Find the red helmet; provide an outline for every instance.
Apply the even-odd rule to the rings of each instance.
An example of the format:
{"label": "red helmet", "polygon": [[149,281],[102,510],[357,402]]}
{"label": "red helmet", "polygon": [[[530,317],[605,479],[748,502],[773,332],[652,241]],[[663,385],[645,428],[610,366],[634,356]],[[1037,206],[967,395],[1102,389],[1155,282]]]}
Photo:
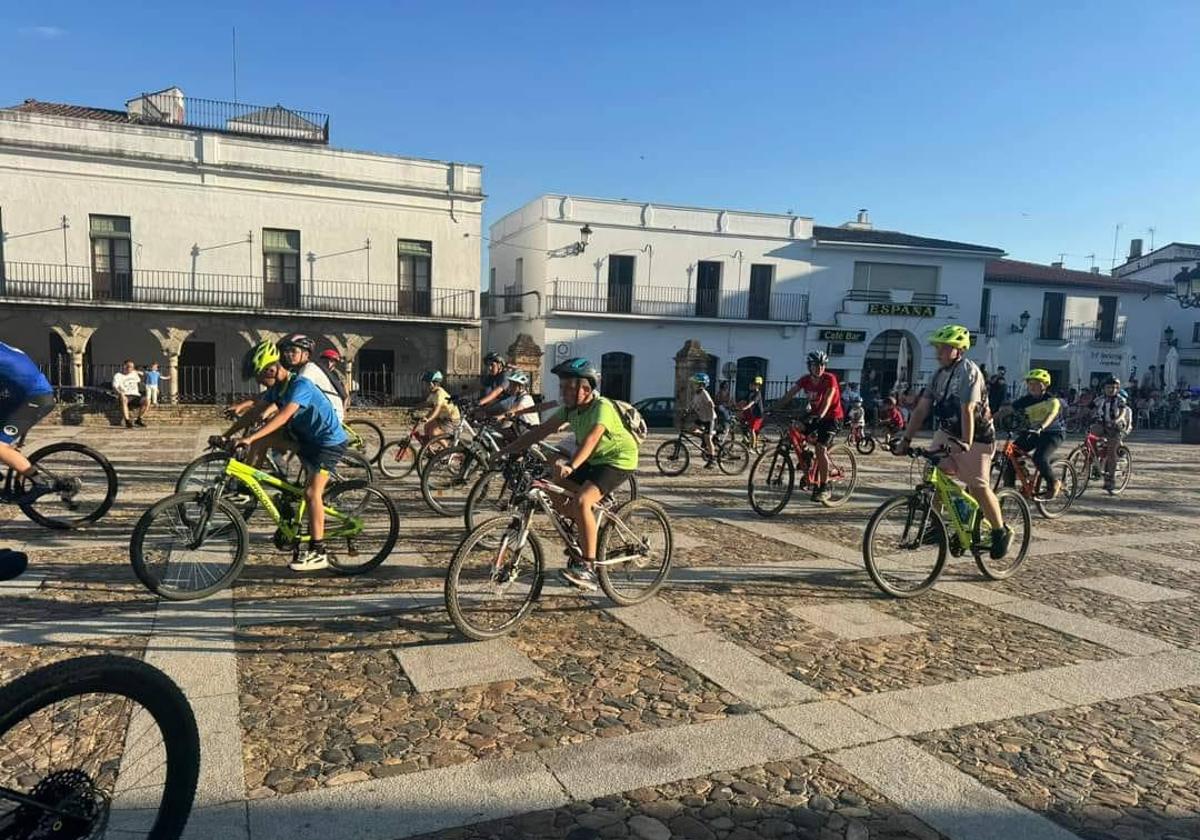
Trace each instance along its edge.
{"label": "red helmet", "polygon": [[341,354],[335,349],[325,349],[320,355],[321,358],[337,361],[341,361]]}

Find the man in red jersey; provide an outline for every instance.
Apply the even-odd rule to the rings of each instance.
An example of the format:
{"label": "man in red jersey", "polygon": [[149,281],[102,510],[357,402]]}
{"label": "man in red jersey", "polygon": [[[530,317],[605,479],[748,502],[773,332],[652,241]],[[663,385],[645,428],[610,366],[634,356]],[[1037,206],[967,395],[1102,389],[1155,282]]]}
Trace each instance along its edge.
{"label": "man in red jersey", "polygon": [[812,493],[812,501],[822,501],[828,497],[827,487],[829,475],[828,448],[834,440],[844,415],[838,378],[827,370],[828,357],[824,352],[814,351],[808,354],[807,361],[809,373],[797,381],[781,398],[779,405],[787,404],[801,389],[808,395],[808,412],[806,432],[815,438],[814,446],[818,481]]}

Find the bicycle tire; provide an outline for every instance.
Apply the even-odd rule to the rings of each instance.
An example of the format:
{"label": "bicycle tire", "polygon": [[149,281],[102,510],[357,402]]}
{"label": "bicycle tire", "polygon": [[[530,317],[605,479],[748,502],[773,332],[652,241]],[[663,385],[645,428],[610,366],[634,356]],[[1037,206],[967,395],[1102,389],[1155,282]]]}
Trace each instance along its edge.
{"label": "bicycle tire", "polygon": [[[981,547],[982,531],[985,518],[981,513],[976,516],[972,534],[972,554],[981,573],[990,580],[1002,580],[1012,576],[1026,560],[1032,535],[1032,519],[1029,505],[1021,494],[1012,488],[1003,488],[995,493],[1007,526],[1013,527],[1011,522],[1014,512],[1019,520],[1019,529],[1014,527],[1014,539],[1005,558],[993,560],[986,547]],[[1012,556],[1013,547],[1017,547],[1017,554]],[[1001,562],[1009,562],[1007,567],[1001,566]]]}
{"label": "bicycle tire", "polygon": [[[508,512],[510,508],[511,492],[505,480],[503,471],[499,469],[491,469],[482,473],[471,488],[464,507],[464,520],[465,532],[469,533],[483,521]],[[498,479],[500,483],[498,489],[494,482]]]}
{"label": "bicycle tire", "polygon": [[749,465],[750,461],[749,451],[745,445],[739,441],[729,440],[718,450],[717,463],[722,473],[731,476],[737,476],[745,472]]}
{"label": "bicycle tire", "polygon": [[[1131,479],[1133,472],[1133,459],[1132,454],[1128,447],[1123,444],[1119,446],[1117,458],[1118,462],[1117,473],[1119,480],[1115,484],[1113,494],[1118,495],[1126,489]],[[1121,468],[1121,461],[1125,461],[1125,467]]]}
{"label": "bicycle tire", "polygon": [[1076,470],[1077,478],[1077,497],[1082,495],[1090,484],[1092,468],[1091,459],[1083,445],[1078,445],[1067,454],[1066,458]]}
{"label": "bicycle tire", "polygon": [[345,426],[353,428],[363,442],[364,448],[362,453],[369,463],[377,463],[386,439],[384,433],[379,425],[372,421],[362,418],[357,418],[345,421]]}
{"label": "bicycle tire", "polygon": [[[843,443],[829,449],[827,454],[832,469],[835,464],[843,473],[843,478],[836,481],[831,478],[825,497],[819,502],[825,507],[830,508],[842,505],[853,495],[858,483],[857,461],[851,448]],[[842,466],[842,462],[849,465],[848,470]]]}
{"label": "bicycle tire", "polygon": [[[336,481],[343,482],[359,480],[364,480],[370,483],[374,483],[374,469],[364,455],[356,450],[347,448],[342,454],[332,472]],[[294,483],[305,484],[307,480],[302,478]]]}
{"label": "bicycle tire", "polygon": [[605,564],[612,540],[620,538],[622,532],[614,523],[608,522],[598,535],[596,573],[601,588],[607,597],[620,606],[628,606],[640,603],[654,596],[660,590],[670,571],[673,551],[673,533],[666,511],[659,504],[648,499],[635,499],[624,504],[613,511],[612,515],[621,519],[623,523],[640,511],[645,511],[662,526],[664,538],[663,555],[651,581],[636,595],[630,596],[621,591],[618,584],[620,570],[628,571],[630,563]]}
{"label": "bicycle tire", "polygon": [[[671,477],[677,476],[685,472],[690,464],[690,456],[687,445],[678,438],[665,441],[655,450],[655,464],[661,474]],[[666,463],[670,466],[664,466],[664,459]],[[675,466],[681,462],[681,466]]]}
{"label": "bicycle tire", "polygon": [[1056,519],[1063,515],[1071,506],[1078,493],[1078,480],[1076,471],[1069,461],[1061,458],[1049,464],[1053,473],[1063,483],[1059,495],[1052,499],[1041,498],[1048,489],[1042,477],[1039,472],[1036,480],[1033,501],[1040,515],[1048,519]]}
{"label": "bicycle tire", "polygon": [[421,493],[426,504],[436,515],[450,517],[460,514],[465,509],[466,499],[480,472],[486,468],[486,463],[472,446],[458,446],[445,450],[432,458],[425,467],[421,475]]}
{"label": "bicycle tire", "polygon": [[[201,455],[185,466],[175,484],[175,493],[199,493],[216,483],[211,477],[212,470],[205,469],[216,462],[221,465],[218,473],[223,475],[225,467],[231,457],[228,452],[212,451]],[[248,522],[257,508],[257,500],[249,490],[239,486],[236,492],[240,495],[244,495],[245,499],[235,504],[244,520]],[[201,473],[205,474],[205,478],[196,478]],[[233,501],[226,496],[226,501]]]}
{"label": "bicycle tire", "polygon": [[[327,489],[323,496],[325,505],[345,513],[350,513],[337,504],[338,498],[349,494],[363,493],[363,499],[354,502],[355,513],[361,511],[369,498],[383,504],[382,514],[387,517],[387,531],[380,546],[369,560],[356,563],[349,563],[350,552],[362,538],[352,543],[353,538],[339,537],[334,529],[329,529],[327,517],[326,541],[330,548],[329,555],[329,565],[341,575],[351,576],[365,573],[376,568],[385,561],[395,547],[399,533],[399,514],[390,496],[368,482],[357,480],[338,483]],[[336,551],[331,548],[344,540],[346,553]]]}
{"label": "bicycle tire", "polygon": [[[7,733],[42,710],[66,700],[96,694],[107,694],[128,699],[147,712],[162,736],[165,760],[162,797],[147,835],[148,840],[176,840],[182,835],[192,810],[200,767],[200,740],[194,714],[180,688],[161,671],[133,657],[109,655],[92,655],[63,660],[35,670],[0,688],[0,746]],[[22,832],[18,837],[33,836]]]}
{"label": "bicycle tire", "polygon": [[380,471],[385,477],[396,480],[406,478],[416,467],[419,454],[413,441],[409,439],[401,439],[387,442],[380,451],[377,461],[377,465]]}
{"label": "bicycle tire", "polygon": [[[183,590],[165,585],[151,570],[145,554],[145,540],[150,529],[160,514],[174,507],[182,508],[186,504],[204,504],[196,493],[182,493],[169,496],[152,505],[139,519],[132,533],[130,545],[130,558],[134,573],[142,584],[150,591],[164,599],[178,601],[196,600],[218,592],[231,585],[240,573],[246,561],[249,541],[247,527],[236,507],[224,499],[217,500],[216,508],[222,511],[233,530],[237,548],[235,558],[226,571],[219,575],[213,583],[204,587]],[[190,517],[180,516],[184,521]]]}
{"label": "bicycle tire", "polygon": [[871,455],[877,447],[877,443],[874,437],[864,436],[863,438],[855,442],[855,449],[861,454],[865,456]]}
{"label": "bicycle tire", "polygon": [[[747,489],[749,501],[752,508],[758,515],[768,518],[775,516],[786,507],[794,491],[795,479],[795,467],[788,452],[778,447],[765,451],[756,458],[750,472]],[[768,488],[775,480],[780,482],[782,497],[774,506],[759,498],[763,491],[755,491],[756,480],[760,466],[769,458],[764,486]],[[777,465],[780,470],[779,477],[774,476]]]}
{"label": "bicycle tire", "polygon": [[[923,496],[919,493],[897,496],[884,501],[871,516],[864,530],[862,546],[862,553],[866,570],[873,583],[884,593],[896,598],[910,598],[925,592],[936,583],[946,565],[949,548],[948,538],[945,525],[936,509],[929,508],[926,528],[930,538],[936,539],[937,554],[928,574],[911,587],[897,586],[883,569],[875,547],[875,537],[880,525],[891,511],[903,506],[908,506],[909,510],[905,512],[906,528],[912,525],[913,517],[925,516],[927,505]],[[922,534],[920,545],[930,545]]]}
{"label": "bicycle tire", "polygon": [[[62,452],[74,452],[92,459],[96,462],[99,474],[104,476],[105,495],[98,505],[85,516],[67,518],[48,516],[36,507],[37,502],[23,504],[19,506],[23,514],[36,524],[55,530],[69,530],[80,529],[99,520],[110,510],[115,500],[119,484],[115,469],[105,456],[89,447],[75,442],[60,442],[41,447],[28,456],[30,463],[36,465],[51,455]],[[23,481],[18,476],[16,484],[23,485]],[[42,498],[51,498],[55,494],[48,494]]]}
{"label": "bicycle tire", "polygon": [[419,474],[423,473],[430,459],[441,452],[449,448],[462,445],[462,442],[455,443],[453,434],[443,432],[434,435],[421,446],[417,453],[417,463],[416,467]]}
{"label": "bicycle tire", "polygon": [[499,517],[482,523],[465,538],[456,550],[448,567],[444,584],[444,598],[447,611],[457,630],[469,639],[483,641],[506,635],[516,629],[528,616],[539,597],[544,577],[544,553],[540,539],[532,532],[527,533],[527,544],[532,564],[532,581],[528,595],[524,597],[514,613],[497,627],[483,628],[469,619],[460,602],[460,579],[463,568],[471,549],[478,545],[482,545],[489,550],[499,551],[504,536],[488,537],[489,530],[506,530],[514,528],[520,520],[512,517]]}

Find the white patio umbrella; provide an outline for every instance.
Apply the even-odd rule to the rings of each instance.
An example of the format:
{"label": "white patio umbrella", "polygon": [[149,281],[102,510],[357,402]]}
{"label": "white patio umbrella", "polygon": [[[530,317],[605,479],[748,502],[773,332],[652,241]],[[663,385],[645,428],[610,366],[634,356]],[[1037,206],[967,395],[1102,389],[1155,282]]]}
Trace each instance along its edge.
{"label": "white patio umbrella", "polygon": [[1134,355],[1131,347],[1127,345],[1123,351],[1121,369],[1115,373],[1120,380],[1132,380],[1134,375],[1133,366]]}
{"label": "white patio umbrella", "polygon": [[986,358],[985,362],[987,370],[990,376],[997,371],[998,361],[998,340],[994,337],[988,339],[986,350]]}
{"label": "white patio umbrella", "polygon": [[1179,354],[1175,346],[1170,346],[1167,352],[1164,364],[1164,371],[1163,375],[1165,388],[1168,392],[1173,391],[1177,388],[1179,376],[1178,372],[1179,368]]}
{"label": "white patio umbrella", "polygon": [[1077,388],[1081,387],[1083,372],[1083,365],[1082,352],[1080,347],[1074,346],[1069,361],[1069,365],[1068,386]]}
{"label": "white patio umbrella", "polygon": [[900,340],[897,361],[896,381],[898,386],[903,382],[907,387],[908,383],[907,371],[909,364],[909,344],[907,336],[902,335]]}
{"label": "white patio umbrella", "polygon": [[1031,344],[1028,338],[1023,338],[1021,342],[1020,352],[1017,376],[1022,378],[1030,368],[1031,352]]}

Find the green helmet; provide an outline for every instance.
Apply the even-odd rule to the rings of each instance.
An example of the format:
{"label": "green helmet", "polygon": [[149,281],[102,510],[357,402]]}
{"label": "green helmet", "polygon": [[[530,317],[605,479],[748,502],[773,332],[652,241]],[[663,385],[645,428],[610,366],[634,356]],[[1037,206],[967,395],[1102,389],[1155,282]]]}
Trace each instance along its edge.
{"label": "green helmet", "polygon": [[941,327],[929,337],[929,343],[936,345],[947,345],[962,350],[968,349],[970,345],[970,332],[965,326],[952,324]]}
{"label": "green helmet", "polygon": [[244,358],[243,365],[243,377],[248,378],[255,378],[264,370],[271,365],[279,362],[281,357],[279,349],[275,342],[268,340],[263,340],[248,351]]}
{"label": "green helmet", "polygon": [[1045,369],[1038,368],[1029,370],[1024,378],[1027,381],[1036,381],[1040,382],[1048,388],[1051,383],[1051,374]]}

